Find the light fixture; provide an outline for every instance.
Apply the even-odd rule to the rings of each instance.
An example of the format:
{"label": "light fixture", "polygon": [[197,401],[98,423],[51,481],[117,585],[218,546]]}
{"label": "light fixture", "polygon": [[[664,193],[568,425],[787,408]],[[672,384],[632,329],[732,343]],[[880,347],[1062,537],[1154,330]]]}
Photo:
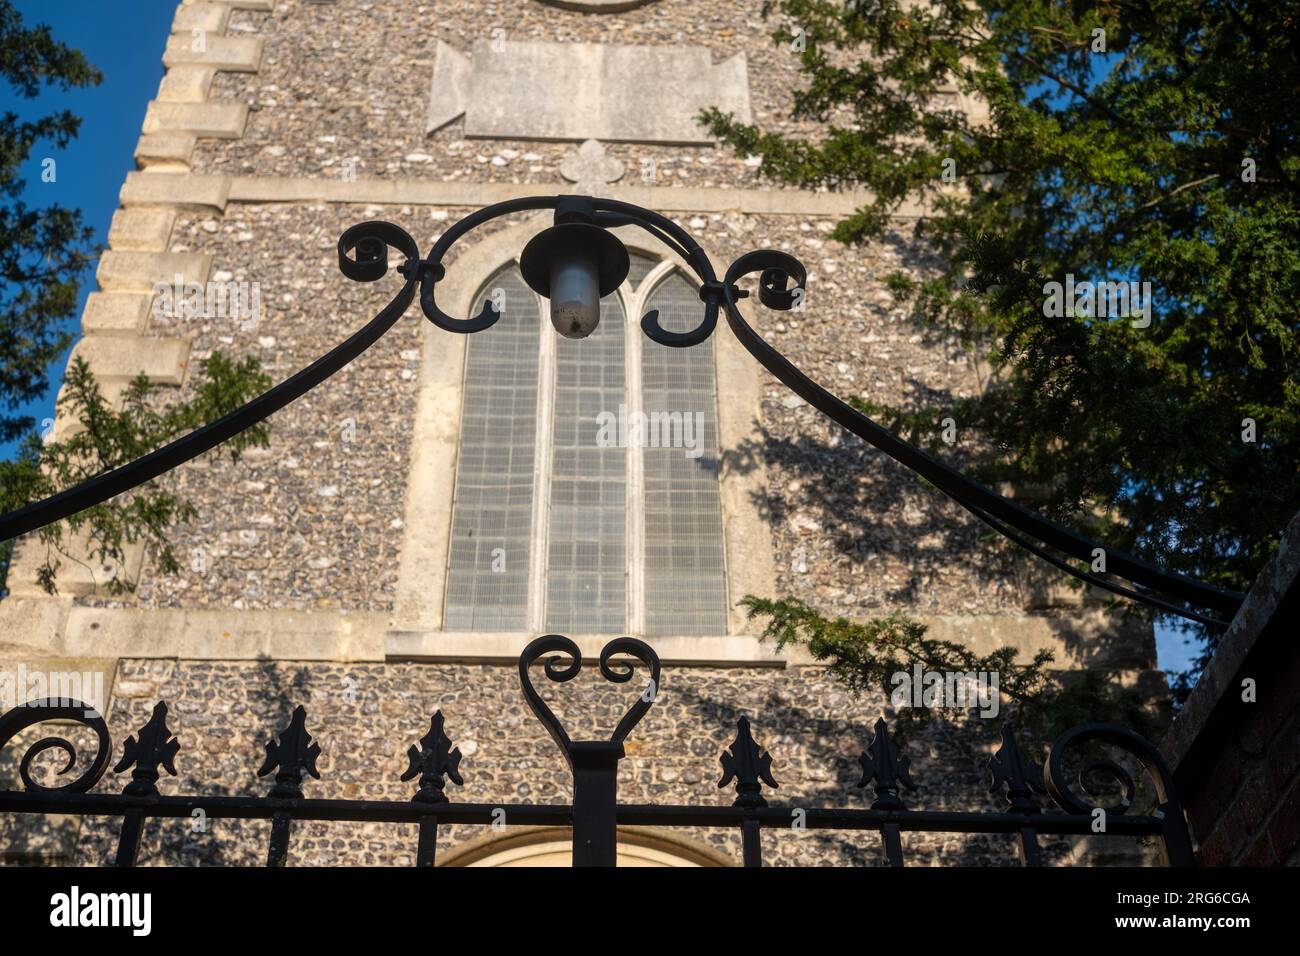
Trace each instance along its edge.
{"label": "light fixture", "polygon": [[586,197],[561,197],[555,212],[555,224],[533,238],[525,247],[520,258],[520,270],[525,281],[534,291],[550,300],[552,324],[561,335],[573,339],[585,338],[596,330],[600,316],[600,299],[616,290],[626,278],[630,265],[628,254],[621,241],[596,223],[595,211]]}

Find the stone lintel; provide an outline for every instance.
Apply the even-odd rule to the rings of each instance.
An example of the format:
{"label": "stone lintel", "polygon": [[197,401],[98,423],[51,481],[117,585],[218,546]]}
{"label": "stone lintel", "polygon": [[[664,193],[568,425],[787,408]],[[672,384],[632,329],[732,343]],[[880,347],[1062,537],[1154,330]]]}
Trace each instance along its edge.
{"label": "stone lintel", "polygon": [[27,596],[16,593],[12,588],[20,582],[14,571],[40,545],[34,534],[19,540],[10,579],[11,595],[0,603],[0,658],[8,660],[27,660],[38,658],[62,656],[67,619],[71,604],[70,599],[54,597],[39,591],[39,596]]}
{"label": "stone lintel", "polygon": [[89,295],[82,316],[82,329],[87,335],[140,335],[147,326],[153,297],[152,293],[118,293],[94,292]]}
{"label": "stone lintel", "polygon": [[[177,66],[206,66],[229,72],[256,72],[259,68],[263,52],[263,38],[257,37],[220,36],[205,35],[201,44],[195,42],[196,38],[188,34],[182,35],[173,35],[168,39],[163,58],[163,64],[169,68]],[[199,45],[203,49],[194,49]]]}
{"label": "stone lintel", "polygon": [[109,250],[102,255],[97,272],[97,278],[103,291],[119,292],[151,293],[160,282],[170,285],[179,281],[183,283],[206,283],[211,271],[212,256],[204,253],[171,253]]}
{"label": "stone lintel", "polygon": [[120,192],[120,200],[123,207],[142,206],[172,206],[184,208],[221,211],[225,208],[231,184],[230,177],[148,172],[130,172]]}
{"label": "stone lintel", "polygon": [[[121,563],[91,557],[87,529],[83,529],[73,534],[64,536],[63,553],[53,554],[59,565],[56,580],[57,596],[61,598],[76,598],[95,594],[108,595],[107,584],[120,570],[123,581],[135,581],[139,579],[144,557],[143,542],[130,543],[123,545],[124,559]],[[37,582],[36,569],[46,556],[45,546],[33,535],[20,546],[11,567],[8,584],[12,598],[25,598],[49,601],[50,597]],[[64,440],[82,429],[74,428],[61,418],[56,426],[54,439]],[[93,654],[77,656],[102,656]]]}
{"label": "stone lintel", "polygon": [[540,0],[540,2],[561,9],[587,13],[614,13],[627,12],[646,5],[656,0]]}
{"label": "stone lintel", "polygon": [[[388,660],[436,660],[446,662],[515,662],[534,635],[518,634],[459,633],[412,629],[387,631],[384,638],[385,653]],[[687,664],[695,666],[761,666],[782,667],[786,665],[786,654],[776,654],[771,643],[764,644],[748,635],[697,637],[655,637],[649,641],[664,664]],[[607,635],[590,636],[570,635],[580,648],[584,657],[595,659],[609,639]]]}
{"label": "stone lintel", "polygon": [[242,136],[246,125],[249,110],[247,104],[232,102],[161,102],[154,100],[148,106],[142,129],[145,134],[188,133],[200,138],[237,139]]}
{"label": "stone lintel", "polygon": [[109,245],[116,251],[165,251],[168,246],[176,215],[174,210],[163,208],[137,208],[133,209],[119,209],[114,213],[108,236]]}
{"label": "stone lintel", "polygon": [[92,595],[109,596],[107,585],[119,572],[124,581],[138,581],[143,564],[145,546],[140,542],[123,544],[124,560],[119,564],[113,561],[103,561],[91,557],[83,535],[67,545],[68,555],[59,555],[60,565],[56,579],[56,585],[59,593],[73,598]]}
{"label": "stone lintel", "polygon": [[[303,177],[236,177],[230,179],[229,201],[259,203],[282,202],[302,203],[321,202],[448,206],[478,206],[526,196],[572,193],[572,184],[521,184],[362,179],[355,182]],[[799,190],[728,189],[715,187],[656,187],[621,185],[609,185],[601,191],[601,196],[634,203],[662,211],[692,213],[730,212],[761,214],[843,217],[869,201],[870,196],[859,192],[830,193]],[[921,205],[908,202],[897,213],[899,219],[917,218],[924,211]]]}
{"label": "stone lintel", "polygon": [[261,659],[310,661],[382,661],[386,615],[366,612],[314,612],[290,610],[240,611],[235,610],[117,609],[74,607],[69,610],[62,648],[64,653],[135,658],[160,658],[190,660],[252,660]]}
{"label": "stone lintel", "polygon": [[188,340],[175,338],[148,338],[136,336],[94,336],[83,337],[74,346],[69,361],[78,358],[84,359],[98,380],[106,382],[127,382],[143,372],[154,383],[177,386],[183,383],[190,349]]}
{"label": "stone lintel", "polygon": [[[277,660],[347,661],[420,660],[459,662],[513,663],[534,634],[464,634],[417,627],[394,627],[390,613],[336,611],[67,607],[49,597],[35,600],[0,602],[0,656],[32,653],[44,646],[50,654],[85,657],[253,660],[265,655]],[[1023,661],[1042,648],[1057,651],[1057,666],[1067,670],[1092,666],[1118,675],[1125,686],[1143,686],[1161,677],[1141,650],[1124,654],[1071,654],[1076,641],[1096,643],[1094,628],[1114,627],[1114,618],[1101,611],[1055,619],[1032,615],[998,614],[917,618],[930,627],[929,637],[958,641],[980,655],[1004,646],[1016,646]],[[750,635],[655,638],[650,641],[664,662],[698,666],[822,666],[799,647],[776,653],[773,645]],[[609,637],[572,635],[585,655],[597,656]],[[1152,644],[1150,625],[1133,634],[1135,649]],[[5,642],[18,634],[34,636],[36,646],[9,647]]]}
{"label": "stone lintel", "polygon": [[912,615],[928,627],[927,638],[955,642],[982,656],[1009,645],[1016,648],[1024,662],[1041,650],[1051,650],[1055,655],[1055,666],[1068,669],[1143,670],[1155,667],[1155,641],[1151,623],[1139,620],[1123,621],[1101,607],[1053,615],[1042,614]]}

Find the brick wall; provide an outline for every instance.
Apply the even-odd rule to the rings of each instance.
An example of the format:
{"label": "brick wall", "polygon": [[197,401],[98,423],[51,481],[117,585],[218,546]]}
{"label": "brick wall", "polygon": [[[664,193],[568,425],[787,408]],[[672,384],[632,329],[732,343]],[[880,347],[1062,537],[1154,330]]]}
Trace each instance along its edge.
{"label": "brick wall", "polygon": [[[1247,866],[1300,865],[1300,647],[1296,647],[1295,621],[1300,618],[1300,520],[1293,520],[1273,561],[1260,576],[1193,695],[1173,725],[1162,749],[1173,758],[1175,780],[1184,801],[1203,866]],[[1254,694],[1246,693],[1252,680]]]}

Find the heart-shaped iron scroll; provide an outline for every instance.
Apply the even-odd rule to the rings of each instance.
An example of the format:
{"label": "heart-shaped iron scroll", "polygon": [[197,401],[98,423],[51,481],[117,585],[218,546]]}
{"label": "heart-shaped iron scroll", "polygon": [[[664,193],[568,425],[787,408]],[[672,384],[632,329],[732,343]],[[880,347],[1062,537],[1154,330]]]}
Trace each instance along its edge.
{"label": "heart-shaped iron scroll", "polygon": [[[529,676],[529,667],[548,652],[556,651],[568,657],[567,663],[559,656],[552,656],[543,662],[547,678],[558,683],[567,682],[578,675],[582,666],[582,656],[577,644],[569,638],[557,633],[536,638],[522,652],[519,662],[521,687],[530,708],[569,759],[572,741],[555,715],[534,687]],[[621,719],[610,738],[611,743],[621,743],[653,705],[659,691],[660,661],[656,653],[648,644],[632,637],[620,637],[611,641],[602,649],[599,660],[600,672],[605,679],[614,683],[628,683],[636,670],[630,662],[610,660],[615,654],[626,654],[642,662],[650,669],[650,684]]]}

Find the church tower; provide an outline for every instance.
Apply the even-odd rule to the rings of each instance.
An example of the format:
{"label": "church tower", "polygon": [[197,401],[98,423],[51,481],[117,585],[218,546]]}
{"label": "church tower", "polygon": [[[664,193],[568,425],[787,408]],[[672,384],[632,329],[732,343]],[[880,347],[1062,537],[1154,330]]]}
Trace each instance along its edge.
{"label": "church tower", "polygon": [[[703,309],[696,280],[672,251],[635,228],[617,230],[632,260],[626,283],[602,301],[597,333],[578,341],[554,334],[548,305],[520,277],[519,253],[551,218],[532,212],[475,231],[454,248],[438,304],[460,319],[493,302],[502,316],[491,330],[467,337],[438,330],[415,309],[343,372],[270,418],[270,445],[238,459],[214,450],[163,479],[199,512],[172,534],[182,571],[167,576],[140,546],[121,569],[64,560],[55,597],[36,586],[37,541],[21,544],[0,609],[0,667],[86,674],[119,741],[165,699],[182,745],[173,786],[184,792],[265,793],[256,771],[264,743],[303,704],[322,753],[310,796],[407,798],[405,746],[424,735],[437,708],[464,759],[452,800],[562,802],[571,798],[570,772],[519,694],[518,655],[538,634],[567,634],[593,662],[609,639],[630,634],[654,646],[664,666],[655,706],[627,743],[618,796],[629,803],[731,804],[717,761],[746,715],[789,805],[861,806],[858,758],[886,701],[852,694],[812,660],[765,643],[739,603],[746,595],[799,598],[826,615],[865,619],[898,610],[928,625],[930,635],[976,648],[1052,649],[1063,669],[1095,668],[1160,687],[1150,626],[1125,624],[985,535],[962,510],[817,413],[758,365],[724,326],[694,349],[669,350],[641,334],[640,316],[657,309],[665,329],[693,329]],[[774,186],[748,158],[714,144],[695,116],[712,105],[775,129],[800,130],[788,113],[799,76],[797,55],[773,43],[758,0],[199,0],[178,6],[157,95],[150,104],[75,349],[113,399],[138,372],[182,395],[206,355],[255,356],[276,382],[309,364],[367,322],[395,294],[400,277],[359,285],[339,275],[336,244],[349,225],[376,218],[401,224],[425,249],[454,222],[486,204],[534,194],[588,194],[634,202],[672,217],[699,239],[719,270],[750,249],[784,249],[809,268],[806,308],[780,314],[745,301],[746,319],[806,373],[837,395],[897,404],[977,393],[983,371],[972,354],[915,326],[887,291],[885,276],[930,265],[905,209],[890,241],[854,249],[828,237],[861,197]],[[941,733],[911,741],[914,807],[989,809],[983,754]],[[150,821],[145,841],[157,863],[260,864],[266,843],[260,822]],[[305,822],[294,827],[293,864],[412,863],[414,829]],[[440,863],[565,863],[566,835],[537,828],[442,827]],[[681,865],[738,863],[738,834],[688,827],[672,834],[621,833],[621,864]],[[100,863],[112,857],[111,824],[49,817],[8,859]],[[574,736],[609,733],[631,691],[602,682],[590,663],[577,680],[545,690]],[[877,864],[879,846],[852,834],[820,831],[764,838],[769,864]],[[908,863],[1012,861],[1013,844],[987,835],[905,834]],[[104,587],[113,572],[138,584],[120,597]]]}

